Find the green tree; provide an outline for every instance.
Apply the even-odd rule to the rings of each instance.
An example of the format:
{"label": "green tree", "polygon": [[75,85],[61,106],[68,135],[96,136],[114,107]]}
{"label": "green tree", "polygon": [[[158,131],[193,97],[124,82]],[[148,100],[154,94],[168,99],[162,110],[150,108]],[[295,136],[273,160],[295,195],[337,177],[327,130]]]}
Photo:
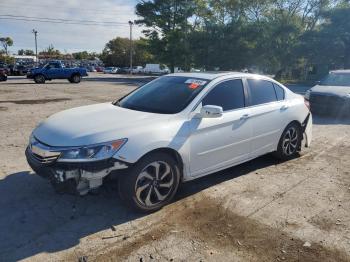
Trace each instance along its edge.
{"label": "green tree", "polygon": [[190,26],[188,20],[193,16],[195,8],[195,0],[175,0],[171,1],[165,0],[150,0],[148,1],[142,1],[136,5],[136,14],[142,18],[136,21],[135,23],[147,26],[148,29],[144,31],[150,42],[150,49],[156,60],[163,63],[169,64],[172,71],[174,71],[174,67],[177,66],[188,67],[188,62],[190,54],[188,38]]}
{"label": "green tree", "polygon": [[[104,63],[109,66],[113,66],[124,67],[129,65],[130,53],[130,39],[126,38],[117,37],[117,38],[110,40],[105,46],[101,54],[101,58]],[[153,58],[149,51],[148,41],[142,38],[139,40],[135,40],[132,42],[133,50],[133,65],[143,65],[147,63],[152,62]]]}
{"label": "green tree", "polygon": [[207,69],[236,70],[252,67],[256,67],[267,73],[273,73],[279,78],[288,77],[292,72],[301,71],[308,63],[316,61],[337,64],[342,64],[346,67],[350,67],[349,27],[349,2],[341,0],[199,0],[145,0],[136,5],[136,12],[140,19],[136,22],[143,25],[147,28],[144,32],[148,40],[148,49],[153,56],[155,61],[168,64],[172,67],[176,65],[188,69],[193,66]]}
{"label": "green tree", "polygon": [[8,55],[8,47],[13,45],[13,40],[9,37],[1,37],[0,40],[0,42],[3,47],[5,51],[5,54]]}
{"label": "green tree", "polygon": [[20,55],[24,55],[33,56],[35,55],[33,50],[28,50],[30,49],[24,50],[25,49],[22,49],[18,50],[17,54]]}
{"label": "green tree", "polygon": [[330,64],[336,67],[342,67],[350,70],[350,3],[342,3],[334,8],[323,12],[321,15],[325,22],[321,24],[317,30],[309,31],[303,36],[303,40],[300,49],[303,54],[310,62],[315,63]]}
{"label": "green tree", "polygon": [[61,54],[59,50],[54,48],[54,47],[51,43],[47,48],[40,52],[39,53],[40,56],[42,56],[46,58],[55,58],[59,59],[61,56]]}
{"label": "green tree", "polygon": [[83,60],[87,59],[88,60],[92,60],[99,56],[98,54],[94,53],[95,52],[90,53],[86,51],[84,51],[80,52],[72,53],[72,54],[74,58],[75,59],[79,60]]}

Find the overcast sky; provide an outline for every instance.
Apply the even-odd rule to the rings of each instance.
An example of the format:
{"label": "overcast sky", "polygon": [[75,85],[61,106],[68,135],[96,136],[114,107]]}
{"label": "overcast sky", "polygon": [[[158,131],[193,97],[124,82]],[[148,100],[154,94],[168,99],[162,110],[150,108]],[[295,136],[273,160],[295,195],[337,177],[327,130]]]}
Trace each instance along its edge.
{"label": "overcast sky", "polygon": [[[18,0],[4,1],[0,0],[0,36],[9,36],[14,40],[14,45],[8,49],[13,53],[17,53],[17,49],[35,49],[34,36],[31,32],[34,27],[38,32],[38,51],[46,48],[51,44],[57,49],[63,52],[92,51],[101,52],[106,42],[116,37],[129,37],[129,29],[128,20],[136,20],[135,7],[137,0],[65,0]],[[92,25],[70,24],[59,24],[38,22],[1,19],[5,15],[23,16],[32,17],[78,20],[84,20],[104,22],[115,22],[119,25],[105,26]],[[134,26],[134,38],[142,36],[141,30],[138,26]]]}

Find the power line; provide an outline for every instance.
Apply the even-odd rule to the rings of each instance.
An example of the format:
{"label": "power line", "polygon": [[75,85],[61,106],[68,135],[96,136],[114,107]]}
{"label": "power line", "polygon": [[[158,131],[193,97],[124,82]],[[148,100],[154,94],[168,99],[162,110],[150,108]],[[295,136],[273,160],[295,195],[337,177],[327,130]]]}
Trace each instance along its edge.
{"label": "power line", "polygon": [[[96,13],[107,13],[109,12],[115,14],[115,11],[108,7],[105,8],[107,9],[90,8],[92,9],[86,8],[82,8],[78,6],[76,7],[72,7],[54,6],[55,10],[59,9],[67,11],[68,10],[76,10],[80,12],[83,11],[91,12]],[[4,7],[2,8],[7,8],[14,9],[14,8],[18,9],[19,6],[25,6],[25,8],[33,9],[37,10],[39,8],[45,9],[54,7],[51,5],[43,5],[29,4],[23,3],[19,5],[18,4],[6,3],[0,3],[0,6]],[[110,7],[115,7],[115,9],[119,9],[117,8],[121,6],[115,5],[114,5]]]}
{"label": "power line", "polygon": [[52,18],[42,17],[24,16],[15,15],[7,14],[0,14],[0,17],[10,17],[17,18],[36,19],[42,20],[59,21],[67,22],[90,23],[95,23],[110,24],[117,25],[115,24],[127,25],[128,23],[108,21],[102,21],[84,20],[80,20],[66,19]]}
{"label": "power line", "polygon": [[19,21],[38,22],[44,23],[61,24],[82,25],[87,26],[101,26],[114,27],[118,26],[127,27],[129,26],[126,24],[112,24],[94,23],[87,23],[79,22],[61,21],[57,21],[41,19],[20,18],[10,17],[4,17],[0,16],[0,19],[3,20],[14,20]]}

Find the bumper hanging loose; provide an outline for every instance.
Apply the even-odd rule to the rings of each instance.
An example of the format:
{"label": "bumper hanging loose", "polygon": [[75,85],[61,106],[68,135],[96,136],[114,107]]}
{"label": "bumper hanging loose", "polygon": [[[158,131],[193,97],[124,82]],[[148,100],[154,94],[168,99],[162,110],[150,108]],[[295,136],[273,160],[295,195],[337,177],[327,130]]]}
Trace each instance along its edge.
{"label": "bumper hanging loose", "polygon": [[90,191],[96,189],[102,185],[104,178],[111,174],[128,168],[128,164],[112,158],[107,160],[93,162],[79,163],[65,163],[56,161],[50,162],[44,162],[39,160],[28,146],[25,153],[28,163],[35,173],[40,176],[51,181],[52,184],[57,191],[61,193],[70,193],[84,195]]}

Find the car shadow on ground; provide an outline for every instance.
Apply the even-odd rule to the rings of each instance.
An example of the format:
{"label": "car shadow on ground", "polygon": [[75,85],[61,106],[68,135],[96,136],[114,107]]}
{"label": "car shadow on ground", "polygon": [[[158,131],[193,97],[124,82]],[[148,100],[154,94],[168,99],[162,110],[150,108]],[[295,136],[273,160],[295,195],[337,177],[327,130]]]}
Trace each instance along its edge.
{"label": "car shadow on ground", "polygon": [[[59,195],[55,193],[48,181],[44,180],[28,171],[11,174],[0,182],[0,190],[1,194],[0,203],[1,214],[0,219],[0,261],[15,261],[31,257],[42,252],[52,253],[70,248],[79,244],[81,238],[106,229],[112,228],[124,223],[130,222],[145,215],[134,212],[124,206],[118,196],[115,183],[111,183],[103,187],[99,195],[88,195],[83,197],[68,195]],[[174,201],[178,201],[212,186],[247,174],[257,169],[277,164],[277,160],[267,155],[232,168],[182,184]]]}

